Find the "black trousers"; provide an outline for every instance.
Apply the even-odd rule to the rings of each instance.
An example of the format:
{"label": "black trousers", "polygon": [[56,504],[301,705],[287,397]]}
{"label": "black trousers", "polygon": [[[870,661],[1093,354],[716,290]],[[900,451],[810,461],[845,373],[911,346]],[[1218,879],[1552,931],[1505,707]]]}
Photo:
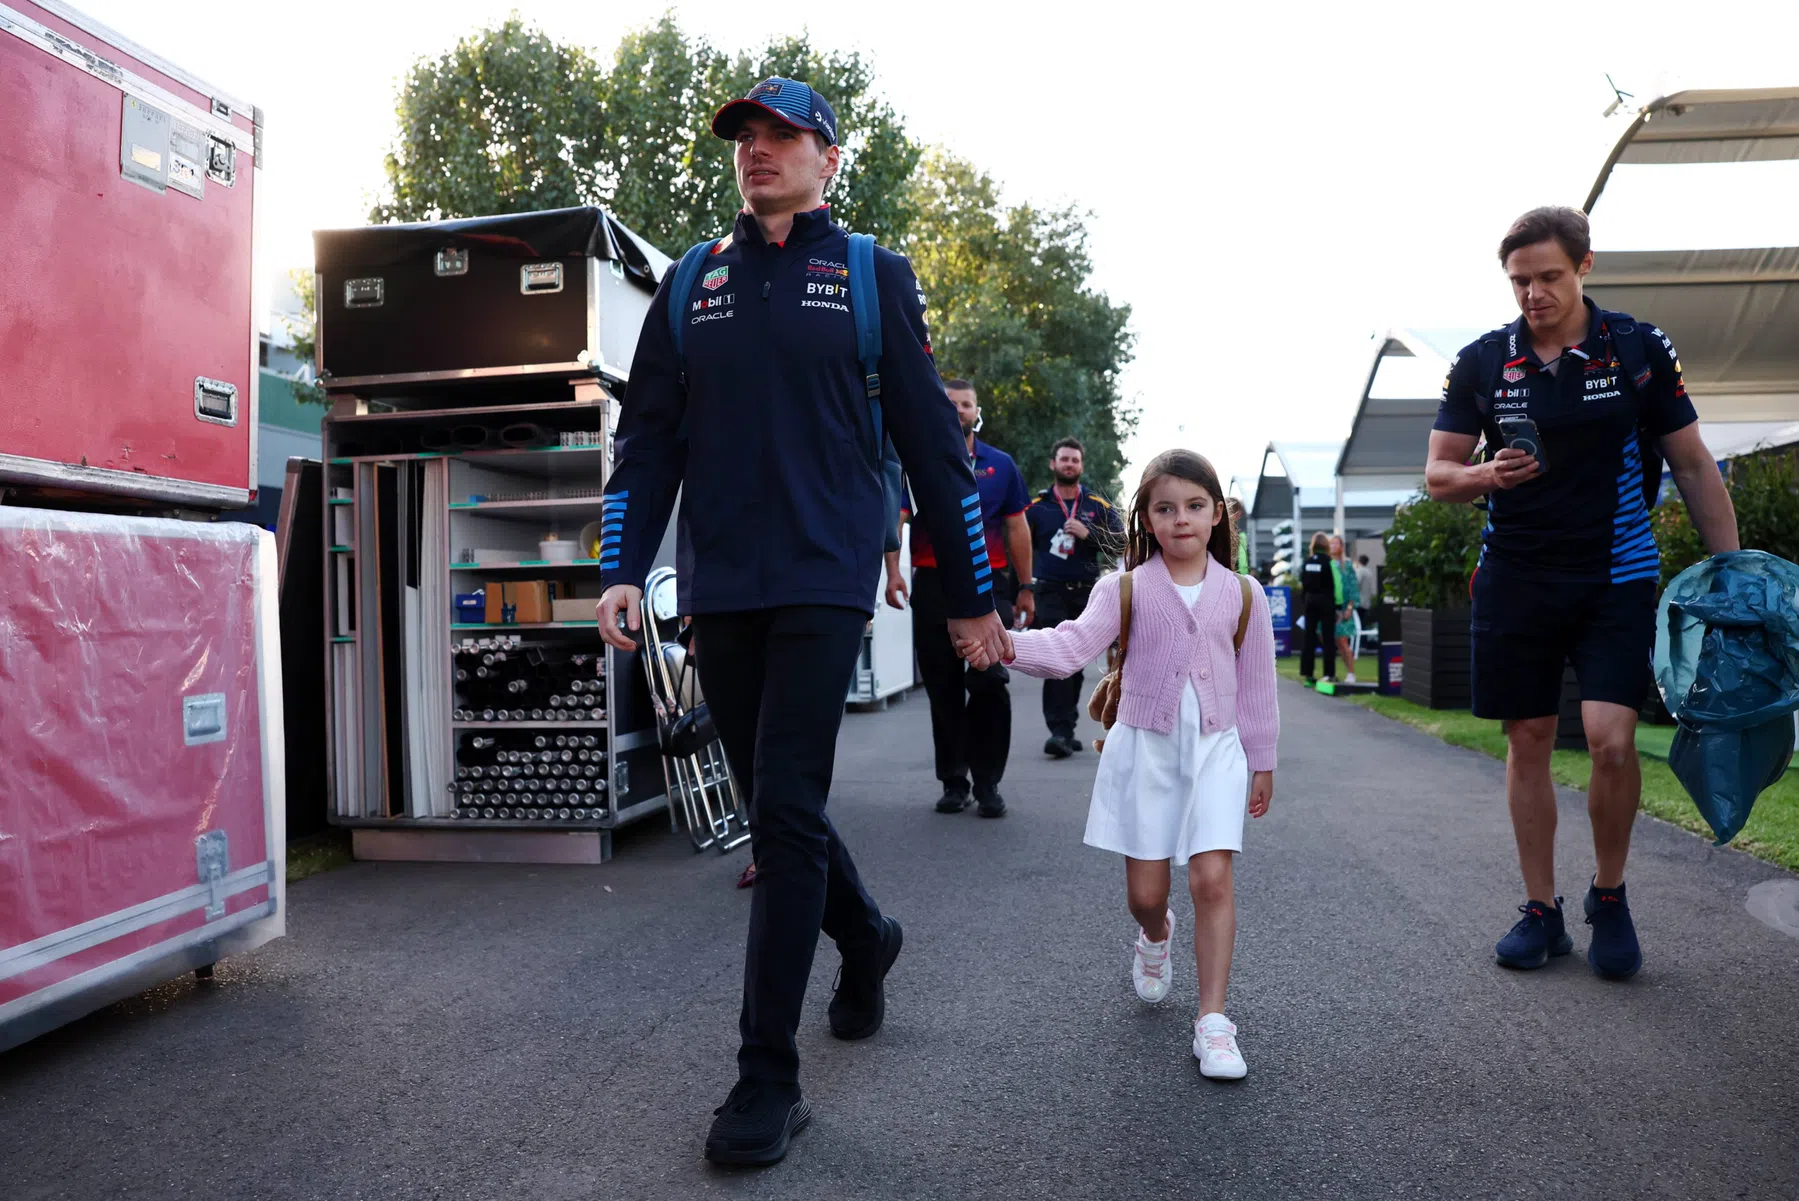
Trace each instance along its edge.
{"label": "black trousers", "polygon": [[1308,679],[1313,678],[1315,640],[1322,641],[1324,674],[1328,677],[1335,677],[1336,659],[1335,630],[1338,610],[1329,596],[1319,599],[1307,598],[1304,609],[1305,623],[1303,648],[1301,656],[1301,676]]}
{"label": "black trousers", "polygon": [[[1084,672],[1078,671],[1066,679],[1044,679],[1042,693],[1042,710],[1045,723],[1052,736],[1073,739],[1085,683]],[[1093,586],[1090,582],[1070,583],[1038,582],[1035,587],[1036,611],[1034,628],[1046,629],[1080,617],[1086,606]]]}
{"label": "black trousers", "polygon": [[[1011,734],[1011,710],[1008,669],[997,663],[983,671],[972,671],[959,656],[947,630],[948,614],[937,568],[925,567],[914,570],[911,597],[915,653],[930,703],[936,774],[946,789],[969,793],[971,775],[975,797],[993,795],[1002,779],[1008,759]],[[1001,620],[1010,628],[1013,615],[1014,586],[1008,573],[995,572],[994,600]]]}
{"label": "black trousers", "polygon": [[825,814],[840,723],[868,614],[837,606],[797,606],[742,613],[703,615],[694,618],[697,672],[723,747],[747,801],[757,879],[752,893],[740,1025],[739,1071],[742,1077],[796,1083],[798,1060],[795,1036],[820,929],[848,956],[873,949],[881,934],[881,914],[860,880],[851,857]]}

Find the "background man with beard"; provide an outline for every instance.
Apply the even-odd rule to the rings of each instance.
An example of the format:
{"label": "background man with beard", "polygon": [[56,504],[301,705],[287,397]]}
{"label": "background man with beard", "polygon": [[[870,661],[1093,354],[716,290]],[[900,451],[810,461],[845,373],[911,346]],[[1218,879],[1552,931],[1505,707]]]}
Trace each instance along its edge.
{"label": "background man with beard", "polygon": [[[1044,629],[1081,616],[1105,558],[1122,546],[1123,525],[1111,502],[1083,485],[1084,448],[1078,440],[1068,436],[1052,447],[1051,466],[1055,483],[1039,495],[1026,513],[1032,539],[1037,625]],[[1082,749],[1074,735],[1085,679],[1082,671],[1066,679],[1045,679],[1041,705],[1049,736],[1043,752],[1060,760]]]}
{"label": "background man with beard", "polygon": [[[931,706],[936,775],[944,787],[936,811],[955,814],[968,807],[971,789],[981,817],[1002,818],[1007,809],[998,789],[1009,755],[1011,712],[1007,669],[996,660],[986,670],[973,670],[961,659],[952,636],[934,536],[940,521],[928,531],[915,523],[911,547],[913,574],[911,589],[915,654]],[[1035,603],[1031,588],[1032,548],[1025,512],[1029,502],[1022,477],[1012,457],[976,438],[981,418],[975,388],[965,379],[950,379],[943,385],[959,416],[969,465],[977,484],[978,502],[958,513],[968,531],[963,545],[975,550],[982,584],[991,578],[993,603],[1003,623],[1026,626],[1034,619]],[[887,604],[901,609],[906,591],[896,551],[887,553]],[[911,518],[918,494],[912,489],[903,507],[902,521]]]}

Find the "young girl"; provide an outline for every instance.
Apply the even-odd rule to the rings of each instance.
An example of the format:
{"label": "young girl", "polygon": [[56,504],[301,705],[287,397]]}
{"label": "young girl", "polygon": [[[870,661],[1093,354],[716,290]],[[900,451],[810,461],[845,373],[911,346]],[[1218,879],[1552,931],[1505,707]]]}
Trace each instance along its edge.
{"label": "young girl", "polygon": [[[1251,614],[1240,652],[1233,647],[1244,597],[1239,577],[1231,573],[1232,539],[1218,477],[1205,457],[1177,449],[1158,456],[1145,470],[1131,509],[1125,563],[1133,581],[1132,614],[1117,721],[1103,744],[1085,837],[1088,844],[1125,855],[1127,903],[1139,926],[1131,970],[1136,992],[1145,1002],[1160,1002],[1168,992],[1174,915],[1168,907],[1171,860],[1185,863],[1195,911],[1194,949],[1201,998],[1192,1047],[1204,1076],[1241,1079],[1247,1068],[1224,1008],[1236,926],[1232,856],[1241,851],[1244,810],[1259,819],[1271,804],[1278,732],[1272,626],[1265,593],[1250,587]],[[1065,678],[1094,660],[1114,641],[1120,630],[1120,573],[1098,581],[1081,618],[1048,630],[1013,633],[1014,667],[1028,675]],[[984,657],[977,643],[963,642],[962,651],[979,668]]]}

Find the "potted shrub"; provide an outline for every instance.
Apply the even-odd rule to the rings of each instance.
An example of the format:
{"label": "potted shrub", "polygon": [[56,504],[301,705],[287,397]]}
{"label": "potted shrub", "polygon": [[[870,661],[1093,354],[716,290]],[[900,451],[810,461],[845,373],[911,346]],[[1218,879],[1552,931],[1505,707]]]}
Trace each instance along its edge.
{"label": "potted shrub", "polygon": [[1385,594],[1399,606],[1404,670],[1401,695],[1407,700],[1432,709],[1465,708],[1470,705],[1469,607],[1468,584],[1478,560],[1484,514],[1470,505],[1437,502],[1422,491],[1399,508],[1386,535]]}

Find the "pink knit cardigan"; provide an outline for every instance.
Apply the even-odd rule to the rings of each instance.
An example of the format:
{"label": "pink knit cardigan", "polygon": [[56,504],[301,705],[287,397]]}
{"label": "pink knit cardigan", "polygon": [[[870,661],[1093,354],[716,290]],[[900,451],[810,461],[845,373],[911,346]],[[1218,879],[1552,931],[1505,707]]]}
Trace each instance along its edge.
{"label": "pink knit cardigan", "polygon": [[[1204,731],[1210,733],[1236,727],[1251,771],[1274,771],[1279,724],[1272,625],[1266,595],[1259,587],[1251,586],[1252,613],[1239,655],[1232,648],[1242,604],[1242,589],[1232,571],[1212,558],[1200,597],[1191,610],[1185,606],[1159,553],[1134,571],[1131,635],[1123,675],[1118,720],[1127,725],[1166,734],[1175,729],[1183,689],[1191,682],[1200,700]],[[1082,617],[1047,630],[1027,630],[1012,634],[1017,657],[1009,665],[1031,676],[1066,678],[1095,660],[1116,640],[1120,625],[1119,572],[1103,576],[1095,585]]]}

